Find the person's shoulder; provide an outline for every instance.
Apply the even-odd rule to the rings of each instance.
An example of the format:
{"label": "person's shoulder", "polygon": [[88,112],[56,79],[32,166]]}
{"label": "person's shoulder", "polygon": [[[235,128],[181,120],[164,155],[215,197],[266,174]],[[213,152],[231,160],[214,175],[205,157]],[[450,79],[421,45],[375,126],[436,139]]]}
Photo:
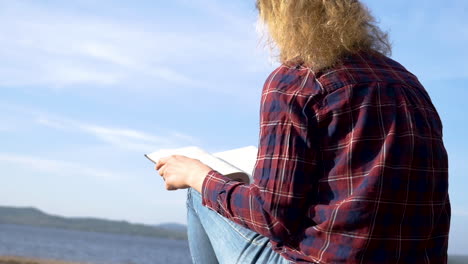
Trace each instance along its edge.
{"label": "person's shoulder", "polygon": [[299,64],[291,64],[283,63],[276,68],[269,76],[266,80],[264,86],[264,91],[269,91],[274,90],[286,92],[291,92],[296,91],[302,89],[309,78],[312,79],[312,75],[311,70]]}
{"label": "person's shoulder", "polygon": [[374,52],[362,52],[355,54],[349,55],[345,57],[336,65],[319,73],[317,76],[318,79],[327,90],[334,90],[344,86],[380,82],[378,83],[384,84],[399,83],[411,86],[420,86],[419,82],[416,76],[407,70],[406,68],[396,61],[382,54]]}

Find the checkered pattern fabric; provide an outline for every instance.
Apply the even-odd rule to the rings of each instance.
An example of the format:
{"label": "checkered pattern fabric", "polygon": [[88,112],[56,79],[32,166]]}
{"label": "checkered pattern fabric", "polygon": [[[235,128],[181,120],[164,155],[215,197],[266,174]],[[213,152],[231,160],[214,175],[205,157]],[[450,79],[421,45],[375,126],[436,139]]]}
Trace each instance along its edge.
{"label": "checkered pattern fabric", "polygon": [[378,54],[358,54],[344,58],[339,65],[321,72],[315,72],[303,65],[292,66],[282,65],[272,73],[266,82],[262,94],[260,114],[260,130],[257,161],[253,174],[254,182],[248,185],[231,180],[212,170],[205,179],[202,190],[203,204],[235,222],[271,239],[274,250],[295,263],[446,263],[450,215],[450,206],[448,194],[448,169],[447,154],[442,141],[442,123],[427,93],[416,77],[395,61]]}

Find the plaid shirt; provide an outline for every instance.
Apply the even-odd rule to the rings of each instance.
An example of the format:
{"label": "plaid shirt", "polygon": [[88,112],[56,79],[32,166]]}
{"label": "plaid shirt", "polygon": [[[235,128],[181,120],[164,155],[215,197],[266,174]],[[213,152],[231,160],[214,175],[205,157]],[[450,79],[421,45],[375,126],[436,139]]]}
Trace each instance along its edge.
{"label": "plaid shirt", "polygon": [[343,59],[339,66],[317,73],[301,65],[294,67],[282,65],[272,73],[265,83],[261,100],[259,150],[253,176],[254,182],[249,185],[231,180],[212,170],[205,179],[202,188],[203,204],[235,222],[269,238],[275,251],[295,263],[446,263],[450,213],[448,193],[448,169],[447,154],[443,145],[441,121],[427,93],[415,76],[398,63],[382,55],[360,54]]}

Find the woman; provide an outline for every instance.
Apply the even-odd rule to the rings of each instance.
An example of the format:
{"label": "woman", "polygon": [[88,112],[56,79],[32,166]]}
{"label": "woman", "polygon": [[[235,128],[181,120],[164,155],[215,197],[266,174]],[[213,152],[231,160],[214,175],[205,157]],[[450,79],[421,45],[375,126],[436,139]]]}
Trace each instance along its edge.
{"label": "woman", "polygon": [[196,160],[181,156],[173,156],[161,159],[155,168],[165,180],[167,190],[188,188],[189,243],[194,263],[446,263],[450,210],[448,191],[447,155],[442,140],[442,126],[438,115],[427,93],[415,76],[398,63],[385,56],[391,52],[387,36],[376,25],[368,10],[358,0],[257,0],[261,20],[267,25],[272,41],[279,49],[282,65],[268,77],[262,92],[259,149],[252,184],[233,181]]}

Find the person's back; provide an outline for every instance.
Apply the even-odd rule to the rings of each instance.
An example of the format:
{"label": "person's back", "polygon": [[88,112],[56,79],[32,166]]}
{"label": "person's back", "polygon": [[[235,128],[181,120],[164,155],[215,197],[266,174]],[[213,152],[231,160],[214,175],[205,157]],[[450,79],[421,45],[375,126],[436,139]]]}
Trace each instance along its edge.
{"label": "person's back", "polygon": [[[294,101],[298,112],[308,117],[307,126],[300,120],[301,115],[297,114],[295,130],[304,140],[289,146],[290,151],[296,153],[312,149],[308,163],[314,164],[300,185],[292,185],[296,193],[306,193],[297,189],[315,187],[308,191],[307,203],[303,204],[305,212],[296,227],[295,236],[286,243],[276,242],[277,250],[296,262],[341,263],[445,263],[446,259],[450,214],[448,191],[447,155],[442,142],[442,124],[426,92],[415,77],[400,65],[383,55],[358,54],[344,59],[341,64],[330,69],[316,73],[301,65],[294,67],[283,65],[272,74],[265,87],[262,112],[269,112],[268,119],[262,120],[263,125],[289,114],[288,110],[278,111],[278,104]],[[260,161],[257,165],[259,175],[268,166]],[[268,153],[260,151],[259,158]],[[281,224],[288,224],[288,219]]]}
{"label": "person's back", "polygon": [[269,34],[279,50],[280,67],[269,76],[264,86],[260,106],[260,129],[257,159],[251,185],[232,180],[199,162],[181,157],[169,157],[158,163],[157,168],[165,179],[168,190],[190,187],[188,194],[189,242],[194,263],[317,263],[324,264],[345,263],[349,264],[398,263],[446,263],[450,217],[447,155],[442,140],[442,123],[427,93],[416,77],[396,62],[388,58],[391,48],[386,34],[379,29],[367,9],[357,0],[256,0],[261,20],[268,26]]}

